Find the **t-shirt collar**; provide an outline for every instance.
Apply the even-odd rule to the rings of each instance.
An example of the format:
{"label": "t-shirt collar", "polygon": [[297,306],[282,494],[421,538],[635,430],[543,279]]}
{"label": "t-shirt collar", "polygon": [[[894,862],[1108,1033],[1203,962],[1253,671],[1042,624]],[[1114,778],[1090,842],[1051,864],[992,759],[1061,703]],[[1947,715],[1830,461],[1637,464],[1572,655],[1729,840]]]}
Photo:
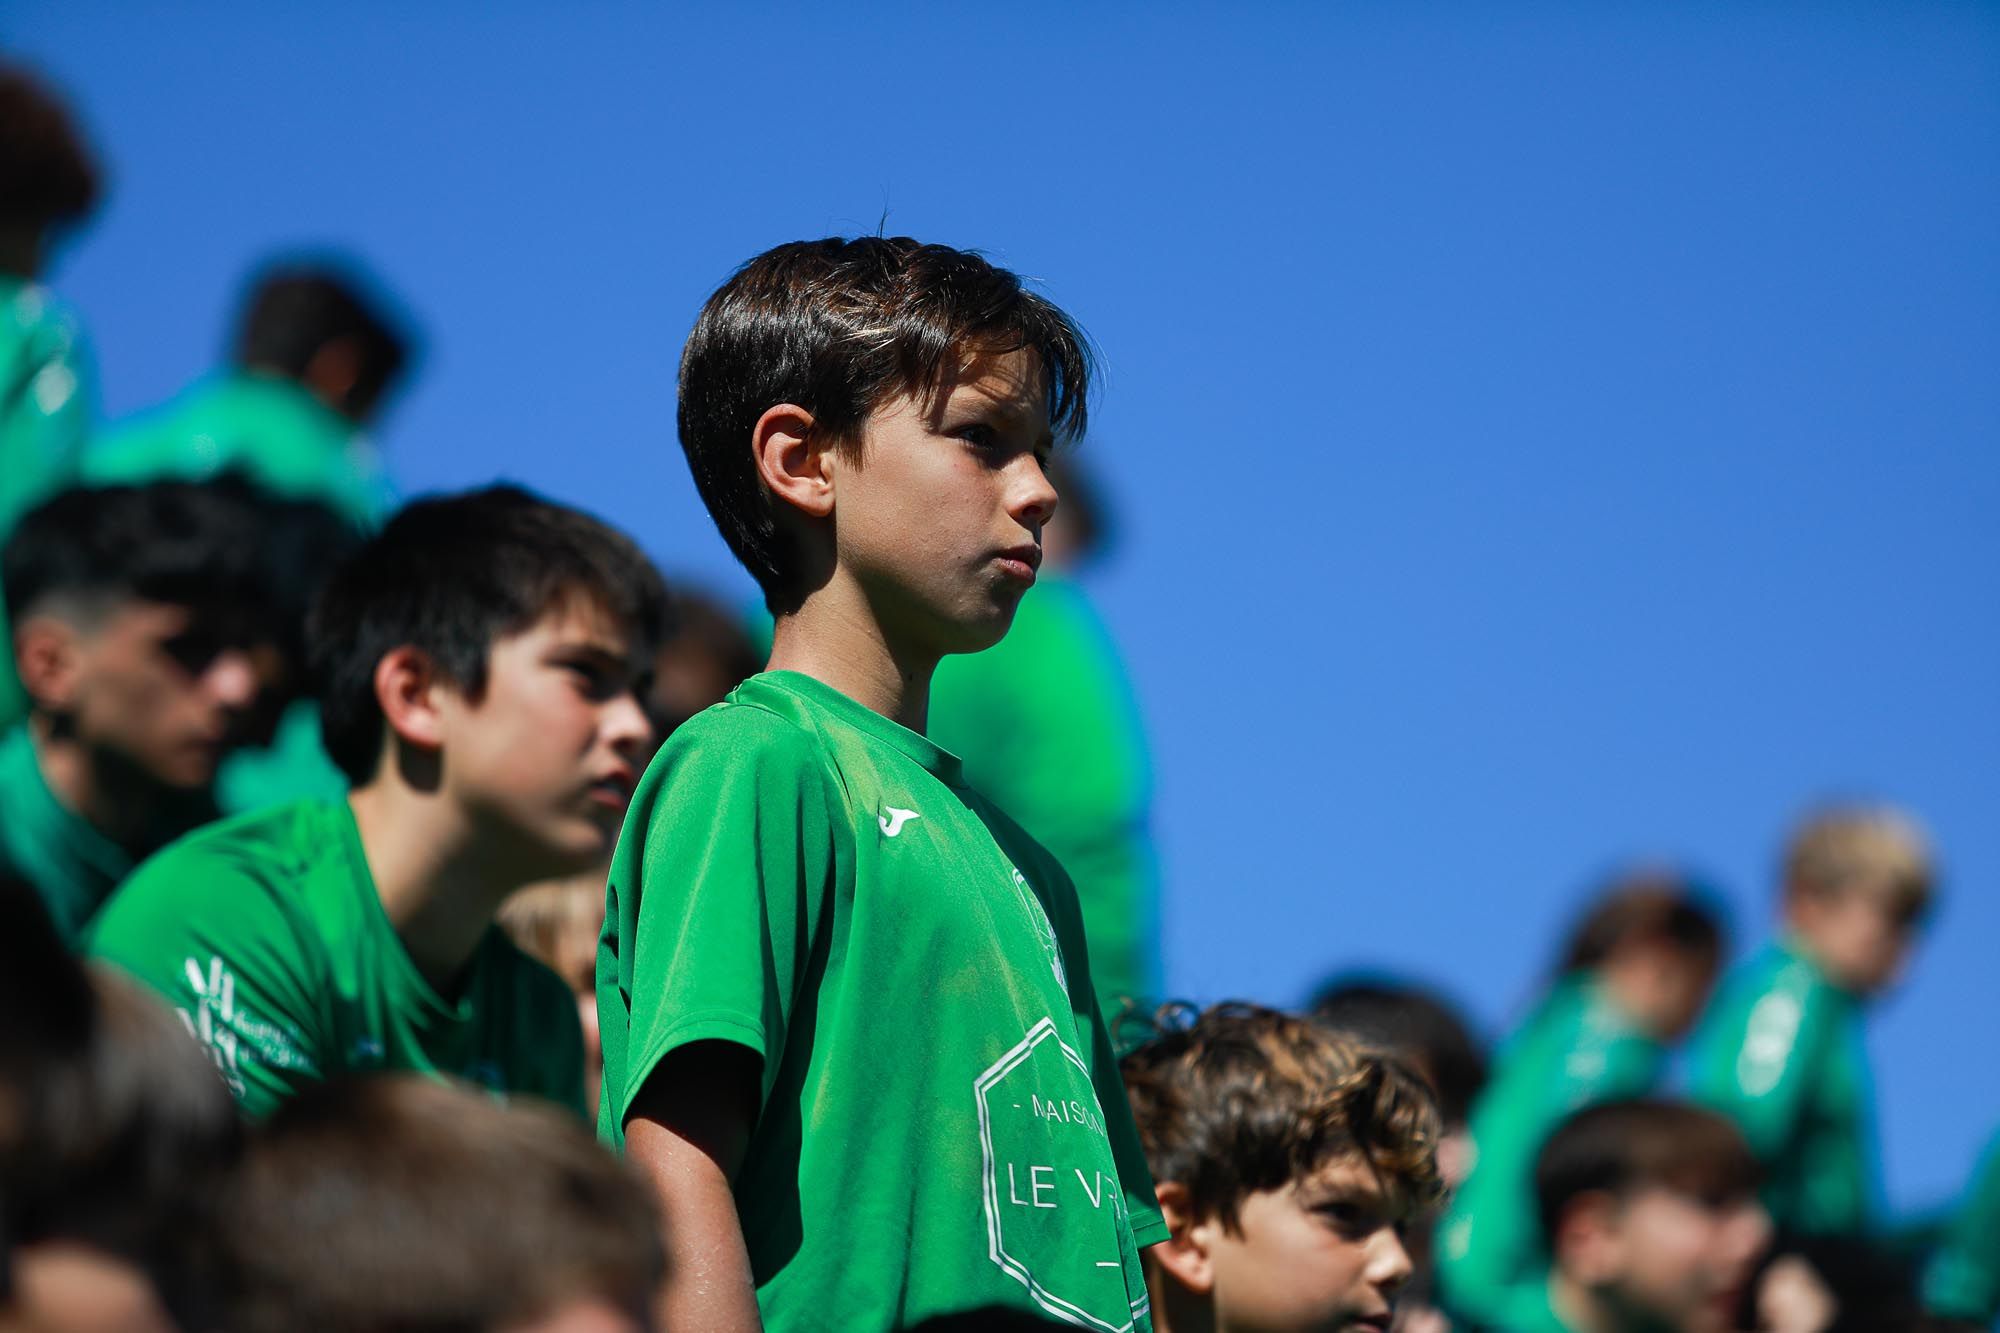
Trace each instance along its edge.
{"label": "t-shirt collar", "polygon": [[767,672],[756,678],[804,699],[832,714],[844,723],[905,755],[947,784],[962,785],[962,762],[959,757],[932,742],[926,737],[869,708],[822,681],[799,672],[786,670]]}

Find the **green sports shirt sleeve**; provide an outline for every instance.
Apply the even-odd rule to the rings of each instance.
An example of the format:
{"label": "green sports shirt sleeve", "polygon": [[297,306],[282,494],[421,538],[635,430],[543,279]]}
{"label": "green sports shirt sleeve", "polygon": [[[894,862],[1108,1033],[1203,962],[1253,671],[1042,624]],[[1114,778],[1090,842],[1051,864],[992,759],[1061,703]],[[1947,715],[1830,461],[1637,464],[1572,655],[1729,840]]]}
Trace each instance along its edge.
{"label": "green sports shirt sleeve", "polygon": [[601,944],[598,975],[605,1069],[599,1131],[610,1144],[623,1145],[623,1122],[644,1082],[663,1058],[679,1047],[698,1040],[727,1040],[755,1052],[762,1065],[760,1104],[768,1098],[823,912],[836,858],[823,772],[805,735],[789,722],[754,709],[730,709],[726,729],[707,713],[680,727],[651,766],[634,799],[609,879],[606,943],[615,939],[626,956],[609,955]]}
{"label": "green sports shirt sleeve", "polygon": [[1938,1316],[1990,1324],[2000,1315],[2000,1133],[1988,1142],[1961,1206],[1948,1227],[1943,1244],[1927,1266],[1923,1279],[1923,1298],[1926,1308]]}
{"label": "green sports shirt sleeve", "polygon": [[[261,1118],[304,1086],[326,1077],[331,1022],[323,1010],[324,983],[313,979],[324,968],[313,941],[256,874],[223,858],[202,855],[185,847],[143,865],[106,905],[89,936],[89,953],[129,974],[164,998],[209,1052],[247,1114]],[[227,913],[212,910],[218,900],[231,904]]]}

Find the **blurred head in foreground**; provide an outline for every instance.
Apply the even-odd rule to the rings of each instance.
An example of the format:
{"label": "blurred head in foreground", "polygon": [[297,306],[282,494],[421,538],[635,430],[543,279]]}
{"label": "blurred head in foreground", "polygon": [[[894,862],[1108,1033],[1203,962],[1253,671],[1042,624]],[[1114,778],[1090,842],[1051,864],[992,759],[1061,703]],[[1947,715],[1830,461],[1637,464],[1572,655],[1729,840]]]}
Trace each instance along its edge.
{"label": "blurred head in foreground", "polygon": [[215,1316],[218,1273],[215,1239],[218,1202],[241,1147],[242,1129],[227,1088],[173,1013],[114,975],[88,973],[66,949],[34,890],[23,882],[0,874],[0,1326],[54,1333],[160,1333],[206,1327]]}
{"label": "blurred head in foreground", "polygon": [[321,1084],[283,1107],[258,1131],[229,1202],[227,1245],[238,1292],[229,1327],[239,1333],[277,1333],[308,1328],[326,1333],[488,1331],[514,1333],[636,1333],[651,1328],[649,1306],[664,1271],[662,1234],[644,1188],[573,1119],[551,1107],[503,1103],[483,1092],[414,1076],[376,1076]]}
{"label": "blurred head in foreground", "polygon": [[1438,1115],[1424,1083],[1399,1063],[1306,1019],[1247,1004],[1223,1004],[1198,1013],[1185,1006],[1166,1006],[1155,1015],[1151,1037],[1124,1058],[1121,1067],[1171,1238],[1145,1255],[1156,1328],[1166,1333],[1214,1329],[1311,1330],[1387,1326],[1395,1296],[1412,1274],[1402,1229],[1434,1204],[1440,1189],[1436,1158]]}

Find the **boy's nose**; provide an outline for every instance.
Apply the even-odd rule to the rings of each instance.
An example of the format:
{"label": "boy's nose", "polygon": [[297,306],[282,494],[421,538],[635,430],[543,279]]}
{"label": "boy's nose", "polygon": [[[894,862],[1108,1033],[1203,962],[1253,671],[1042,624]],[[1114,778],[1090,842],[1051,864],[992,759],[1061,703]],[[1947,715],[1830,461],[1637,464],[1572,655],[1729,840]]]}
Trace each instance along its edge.
{"label": "boy's nose", "polygon": [[1407,1284],[1415,1272],[1412,1259],[1400,1235],[1393,1228],[1383,1227],[1372,1240],[1367,1273],[1370,1283],[1392,1293]]}
{"label": "boy's nose", "polygon": [[628,690],[607,701],[600,726],[606,739],[613,749],[627,758],[639,757],[655,738],[652,723],[636,696]]}
{"label": "boy's nose", "polygon": [[1049,522],[1056,510],[1059,498],[1043,464],[1030,454],[1020,465],[1022,476],[1016,485],[1010,509],[1015,518],[1022,523],[1038,530]]}

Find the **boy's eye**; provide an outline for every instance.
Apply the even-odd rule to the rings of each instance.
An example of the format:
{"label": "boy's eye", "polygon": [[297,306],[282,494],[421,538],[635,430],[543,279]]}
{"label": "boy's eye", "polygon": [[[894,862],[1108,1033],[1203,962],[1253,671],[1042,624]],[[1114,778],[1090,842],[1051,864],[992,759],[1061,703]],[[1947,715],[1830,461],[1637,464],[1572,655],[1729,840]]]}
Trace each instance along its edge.
{"label": "boy's eye", "polygon": [[997,433],[989,426],[978,423],[970,423],[957,429],[956,435],[979,448],[986,449],[997,447],[999,440]]}
{"label": "boy's eye", "polygon": [[590,662],[573,661],[560,664],[562,669],[568,673],[581,693],[594,700],[606,699],[619,692],[623,685],[613,672]]}

